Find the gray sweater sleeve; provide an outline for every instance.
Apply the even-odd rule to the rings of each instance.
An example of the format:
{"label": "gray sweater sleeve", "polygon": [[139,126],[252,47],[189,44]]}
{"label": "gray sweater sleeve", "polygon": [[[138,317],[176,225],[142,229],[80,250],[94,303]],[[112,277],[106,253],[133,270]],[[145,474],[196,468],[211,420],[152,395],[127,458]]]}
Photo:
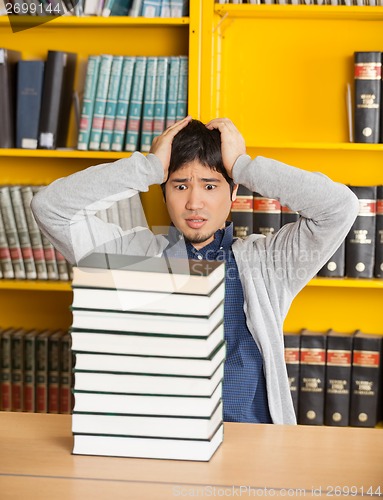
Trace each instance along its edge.
{"label": "gray sweater sleeve", "polygon": [[285,225],[276,234],[264,238],[250,237],[247,249],[254,258],[266,263],[262,274],[289,291],[292,298],[313,277],[334,253],[349,231],[358,213],[358,199],[347,186],[334,182],[324,175],[303,170],[267,158],[259,157],[253,160],[248,155],[242,155],[235,164],[233,170],[234,181],[241,184],[263,196],[279,200],[281,204],[299,213],[301,217],[297,222]]}
{"label": "gray sweater sleeve", "polygon": [[32,200],[31,207],[36,220],[41,230],[61,253],[73,264],[95,249],[112,253],[126,253],[142,255],[160,255],[168,242],[161,236],[154,236],[148,228],[140,227],[125,231],[116,225],[104,222],[95,215],[100,210],[108,208],[115,202],[132,196],[138,192],[146,192],[151,184],[162,184],[164,172],[160,161],[153,153],[146,156],[136,152],[129,158],[125,158],[112,163],[97,165],[55,181],[38,192]]}

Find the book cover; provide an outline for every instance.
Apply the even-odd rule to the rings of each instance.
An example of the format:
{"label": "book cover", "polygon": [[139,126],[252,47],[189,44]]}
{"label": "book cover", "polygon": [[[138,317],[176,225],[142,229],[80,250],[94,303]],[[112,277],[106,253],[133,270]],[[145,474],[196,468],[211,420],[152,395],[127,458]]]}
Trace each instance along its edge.
{"label": "book cover", "polygon": [[44,71],[45,64],[44,61],[30,61],[24,60],[18,62],[17,87],[16,129],[16,148],[37,149],[38,141],[38,133],[42,95]]}
{"label": "book cover", "polygon": [[10,279],[14,278],[14,273],[12,263],[10,250],[7,239],[3,218],[2,214],[2,210],[0,208],[0,264],[3,278]]}
{"label": "book cover", "polygon": [[57,131],[56,147],[65,148],[67,145],[67,140],[69,128],[70,118],[74,96],[74,81],[77,62],[77,54],[68,52],[65,52],[64,63],[62,89],[61,94],[59,114],[59,119]]}
{"label": "book cover", "polygon": [[11,340],[14,329],[10,328],[1,331],[0,342],[1,347],[0,352],[0,407],[2,411],[12,411],[12,374],[11,370],[12,362]]}
{"label": "book cover", "polygon": [[161,12],[161,0],[144,0],[143,2],[141,15],[144,17],[159,17]]}
{"label": "book cover", "polygon": [[74,362],[71,347],[71,337],[68,330],[61,338],[61,354],[59,359],[60,367],[59,366],[60,374],[59,390],[60,392],[59,401],[60,409],[60,413],[66,414],[70,414],[73,406],[72,401],[72,384],[73,380],[72,373]]}
{"label": "book cover", "polygon": [[170,126],[175,123],[177,114],[177,100],[179,80],[180,66],[180,58],[174,56],[170,57],[169,66],[169,73],[168,88],[166,110],[166,129]]}
{"label": "book cover", "polygon": [[359,200],[359,210],[358,215],[355,221],[346,237],[346,276],[351,277],[372,278],[374,269],[375,238],[376,222],[376,186],[349,186]]}
{"label": "book cover", "polygon": [[39,333],[36,329],[32,331],[26,332],[24,342],[25,353],[24,356],[24,386],[23,390],[24,398],[24,411],[29,412],[36,412],[36,338]]}
{"label": "book cover", "polygon": [[290,389],[295,413],[298,419],[299,386],[300,358],[300,334],[288,332],[284,332],[284,354]]}
{"label": "book cover", "polygon": [[285,225],[286,224],[295,222],[300,219],[298,218],[300,217],[298,212],[291,210],[289,207],[285,206],[281,206],[281,226]]}
{"label": "book cover", "polygon": [[141,129],[141,118],[143,102],[143,96],[145,79],[147,62],[147,57],[137,57],[136,60],[131,93],[131,97],[129,105],[128,118],[126,131],[125,150],[133,152],[137,150],[139,144]]}
{"label": "book cover", "polygon": [[131,93],[132,84],[136,58],[127,56],[123,61],[121,83],[120,85],[115,118],[114,122],[111,149],[114,151],[122,151],[124,146],[124,141]]}
{"label": "book cover", "polygon": [[231,207],[231,219],[233,223],[233,233],[236,238],[245,238],[253,232],[253,192],[244,186],[240,185],[239,184],[236,198]]}
{"label": "book cover", "polygon": [[326,364],[325,425],[336,426],[349,426],[350,397],[351,379],[353,340],[353,333],[339,332],[332,330],[328,332],[327,339]]}
{"label": "book cover", "polygon": [[330,258],[318,273],[318,276],[327,277],[345,277],[345,254],[346,244],[344,240],[339,247]]}
{"label": "book cover", "polygon": [[49,337],[52,332],[48,330],[39,333],[36,339],[36,413],[48,413],[48,361],[48,349]]}
{"label": "book cover", "polygon": [[61,346],[61,338],[64,332],[60,331],[55,331],[49,336],[48,343],[48,413],[60,413],[60,368]]}
{"label": "book cover", "polygon": [[313,331],[305,329],[301,331],[300,358],[300,370],[298,423],[308,425],[324,425],[325,392],[326,360],[326,333]]}
{"label": "book cover", "polygon": [[163,133],[165,129],[166,113],[166,108],[167,90],[168,84],[169,62],[169,57],[158,57],[158,65],[156,79],[155,104],[154,109],[153,137],[156,137]]}
{"label": "book cover", "polygon": [[80,119],[79,131],[77,147],[80,150],[87,150],[88,148],[91,127],[94,107],[98,76],[100,65],[100,56],[89,56],[87,65],[85,82]]}
{"label": "book cover", "polygon": [[12,405],[12,411],[20,412],[23,411],[24,406],[23,399],[23,381],[24,373],[23,375],[24,363],[24,340],[25,330],[19,329],[12,333],[11,340],[11,379],[12,393],[11,397]]}
{"label": "book cover", "polygon": [[64,256],[55,248],[54,250],[57,266],[58,275],[60,280],[63,281],[68,281],[69,279],[68,269],[66,260]]}
{"label": "book cover", "polygon": [[112,55],[105,54],[101,55],[100,68],[99,72],[95,97],[95,102],[93,112],[92,123],[90,132],[89,147],[90,150],[100,150],[101,137],[105,115],[106,103],[108,93],[113,57]]}
{"label": "book cover", "polygon": [[141,137],[141,143],[140,150],[143,152],[149,152],[154,135],[153,131],[154,127],[154,113],[155,107],[156,85],[157,66],[159,58],[157,57],[148,57],[143,98],[142,128]]}
{"label": "book cover", "polygon": [[[176,120],[177,122],[187,116],[188,104],[188,68],[189,62],[187,56],[180,56],[179,77],[178,84],[177,97]],[[176,16],[171,15],[175,18]]]}
{"label": "book cover", "polygon": [[382,355],[383,337],[379,335],[368,334],[360,331],[355,334],[354,339],[352,365],[351,399],[350,418],[350,425],[360,427],[374,427],[382,418],[382,389],[383,385],[382,374]]}
{"label": "book cover", "polygon": [[262,234],[266,236],[274,234],[281,228],[281,205],[277,200],[261,196],[259,193],[253,193],[253,232],[257,234]]}
{"label": "book cover", "polygon": [[160,17],[165,18],[171,17],[170,2],[170,0],[162,0],[161,6],[161,10]]}
{"label": "book cover", "polygon": [[16,65],[21,56],[20,52],[4,48],[0,48],[0,114],[1,118],[0,141],[0,148],[11,148],[15,147],[15,116],[16,104],[15,99]]}
{"label": "book cover", "polygon": [[374,276],[378,278],[383,278],[383,185],[379,185],[377,188],[376,218],[376,238],[375,257],[374,272]]}
{"label": "book cover", "polygon": [[117,102],[122,74],[123,56],[113,56],[110,80],[105,110],[105,115],[103,125],[103,129],[101,137],[100,150],[110,151],[111,147],[114,123],[116,114]]}
{"label": "book cover", "polygon": [[355,91],[354,114],[354,138],[355,142],[364,143],[378,143],[380,139],[380,112],[381,90],[381,52],[354,52],[354,75]]}

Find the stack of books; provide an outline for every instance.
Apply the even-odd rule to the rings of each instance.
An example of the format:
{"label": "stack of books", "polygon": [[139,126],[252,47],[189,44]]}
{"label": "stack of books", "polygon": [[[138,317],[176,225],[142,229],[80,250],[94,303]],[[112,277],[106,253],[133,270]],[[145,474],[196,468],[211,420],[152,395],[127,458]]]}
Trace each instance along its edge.
{"label": "stack of books", "polygon": [[75,355],[74,410],[72,420],[72,430],[74,434],[74,454],[208,461],[223,441],[222,385],[225,350],[223,322],[224,288],[224,264],[220,262],[194,261],[182,259],[149,258],[95,253],[85,258],[74,268],[73,285],[73,302],[72,349]]}

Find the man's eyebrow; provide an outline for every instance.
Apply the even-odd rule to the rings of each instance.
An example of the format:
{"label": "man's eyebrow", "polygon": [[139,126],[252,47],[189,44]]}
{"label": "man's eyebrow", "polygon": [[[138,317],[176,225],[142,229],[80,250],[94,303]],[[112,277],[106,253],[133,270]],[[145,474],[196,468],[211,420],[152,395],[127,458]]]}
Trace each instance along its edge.
{"label": "man's eyebrow", "polygon": [[[221,179],[217,178],[200,178],[199,181],[204,182],[211,182],[220,183],[221,181]],[[170,182],[179,183],[186,182],[190,182],[191,180],[191,178],[174,178],[176,179],[171,179]]]}

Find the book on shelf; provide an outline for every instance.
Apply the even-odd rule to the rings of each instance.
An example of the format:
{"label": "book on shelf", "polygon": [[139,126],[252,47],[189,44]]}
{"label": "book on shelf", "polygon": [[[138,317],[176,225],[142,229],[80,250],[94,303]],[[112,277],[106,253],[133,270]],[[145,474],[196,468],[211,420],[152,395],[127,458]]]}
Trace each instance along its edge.
{"label": "book on shelf", "polygon": [[72,421],[72,433],[77,434],[112,435],[123,435],[129,432],[129,436],[137,436],[148,438],[165,438],[203,440],[209,439],[215,432],[222,423],[222,403],[219,403],[213,414],[209,417],[188,417],[145,415],[137,415],[93,414],[81,413],[73,412]]}
{"label": "book on shelf", "polygon": [[14,272],[11,257],[10,249],[8,244],[4,222],[2,214],[2,210],[0,208],[0,258],[1,274],[4,279],[10,279],[14,278]]}
{"label": "book on shelf", "polygon": [[161,9],[161,0],[143,0],[142,9],[142,13],[140,14],[144,17],[160,17]]}
{"label": "book on shelf", "polygon": [[354,74],[355,92],[354,115],[354,140],[358,143],[378,143],[380,139],[381,80],[381,52],[371,51],[365,52],[354,52]]}
{"label": "book on shelf", "polygon": [[323,425],[324,421],[325,393],[326,357],[326,333],[305,329],[301,331],[300,356],[300,371],[299,394],[299,404],[298,423],[308,425]]}
{"label": "book on shelf", "polygon": [[39,333],[37,330],[32,330],[25,333],[24,342],[24,346],[25,350],[24,355],[24,370],[23,383],[24,411],[29,412],[35,412],[36,408],[36,338]]}
{"label": "book on shelf", "polygon": [[73,453],[87,455],[99,455],[123,457],[149,458],[200,461],[209,461],[222,442],[223,438],[223,425],[221,425],[215,433],[209,439],[203,440],[161,438],[97,435],[75,434]]}
{"label": "book on shelf", "polygon": [[236,198],[231,207],[231,219],[233,223],[233,233],[236,238],[244,238],[252,234],[253,230],[253,192],[244,186],[240,185],[238,187]]}
{"label": "book on shelf", "polygon": [[166,114],[167,86],[168,87],[169,59],[168,57],[158,57],[158,64],[156,78],[155,103],[154,110],[153,133],[153,137],[159,136],[165,130]]}
{"label": "book on shelf", "polygon": [[21,57],[21,53],[16,51],[5,48],[0,48],[0,114],[1,118],[0,141],[0,148],[11,148],[15,147],[15,112],[16,106],[15,97],[15,88],[17,63]]}
{"label": "book on shelf", "polygon": [[158,57],[148,57],[147,63],[144,92],[143,97],[142,120],[142,128],[140,144],[141,144],[140,149],[143,152],[149,152],[153,138],[154,116],[156,88],[156,78],[158,62]]}
{"label": "book on shelf", "polygon": [[12,411],[20,412],[23,411],[23,379],[24,357],[24,336],[25,332],[21,329],[17,329],[12,332],[11,339],[11,391]]}
{"label": "book on shelf", "polygon": [[359,211],[355,221],[346,237],[346,273],[348,277],[372,278],[374,270],[375,237],[376,223],[376,186],[349,186],[359,200]]}
{"label": "book on shelf", "polygon": [[59,413],[60,409],[60,367],[61,345],[61,338],[64,332],[59,330],[51,333],[48,343],[48,410],[47,408],[48,413]]}
{"label": "book on shelf", "polygon": [[281,228],[281,205],[277,200],[261,196],[259,193],[253,193],[253,232],[258,234],[269,235],[275,234]]}
{"label": "book on shelf", "polygon": [[60,380],[59,384],[60,398],[60,413],[68,414],[72,412],[73,402],[72,388],[73,382],[72,369],[74,365],[73,354],[71,348],[71,336],[69,331],[66,331],[61,338],[60,368]]}
{"label": "book on shelf", "polygon": [[176,121],[183,119],[187,114],[188,92],[188,72],[189,62],[187,56],[179,56],[180,58],[179,75],[177,95]]}
{"label": "book on shelf", "polygon": [[358,331],[354,337],[352,365],[351,394],[350,425],[360,427],[374,427],[383,417],[382,391],[383,387],[383,335],[374,335]]}
{"label": "book on shelf", "polygon": [[77,148],[80,150],[87,150],[88,148],[93,115],[93,111],[97,86],[98,75],[100,66],[100,56],[89,56],[87,66],[81,112]]}
{"label": "book on shelf", "polygon": [[318,276],[325,277],[345,277],[345,254],[346,244],[344,239],[338,248],[326,263],[320,270],[318,273]]}
{"label": "book on shelf", "polygon": [[377,188],[376,218],[376,236],[375,259],[375,267],[374,276],[378,278],[383,278],[383,185],[379,185]]}
{"label": "book on shelf", "polygon": [[289,207],[285,206],[281,206],[281,226],[285,225],[286,224],[295,222],[298,221],[300,216],[298,212],[291,210]]}
{"label": "book on shelf", "polygon": [[142,114],[143,98],[147,61],[147,57],[136,57],[134,74],[133,77],[126,130],[125,145],[125,150],[133,152],[137,150],[139,144],[142,119]]}
{"label": "book on shelf", "polygon": [[48,355],[49,337],[52,333],[49,329],[38,333],[36,340],[36,411],[38,413],[48,413],[48,398],[49,394],[48,389],[48,369],[49,359]]}
{"label": "book on shelf", "polygon": [[12,358],[11,341],[12,335],[15,330],[12,328],[8,328],[0,331],[0,385],[0,407],[2,411],[11,411],[12,407],[12,373],[11,369],[12,363]]}
{"label": "book on shelf", "polygon": [[285,331],[283,334],[284,338],[284,354],[290,389],[295,413],[298,418],[299,389],[300,356],[300,334]]}
{"label": "book on shelf", "polygon": [[175,56],[170,57],[169,64],[169,74],[168,87],[166,107],[166,120],[165,127],[167,128],[175,123],[176,119],[177,109],[177,101],[178,89],[180,73],[180,58]]}
{"label": "book on shelf", "polygon": [[40,113],[42,97],[44,70],[45,65],[44,61],[36,60],[20,60],[17,66],[17,96],[16,101],[17,105],[16,114],[16,148],[37,149],[38,143],[38,134]]}
{"label": "book on shelf", "polygon": [[[61,99],[60,100],[59,121],[57,131],[56,147],[61,148],[65,148],[67,144],[68,135],[72,106],[74,102],[74,84],[77,62],[77,54],[73,53],[65,52]],[[60,6],[62,5],[61,0],[56,0]]]}
{"label": "book on shelf", "polygon": [[325,415],[325,425],[334,426],[349,426],[351,376],[353,343],[353,333],[341,332],[330,330],[327,335],[326,364]]}

